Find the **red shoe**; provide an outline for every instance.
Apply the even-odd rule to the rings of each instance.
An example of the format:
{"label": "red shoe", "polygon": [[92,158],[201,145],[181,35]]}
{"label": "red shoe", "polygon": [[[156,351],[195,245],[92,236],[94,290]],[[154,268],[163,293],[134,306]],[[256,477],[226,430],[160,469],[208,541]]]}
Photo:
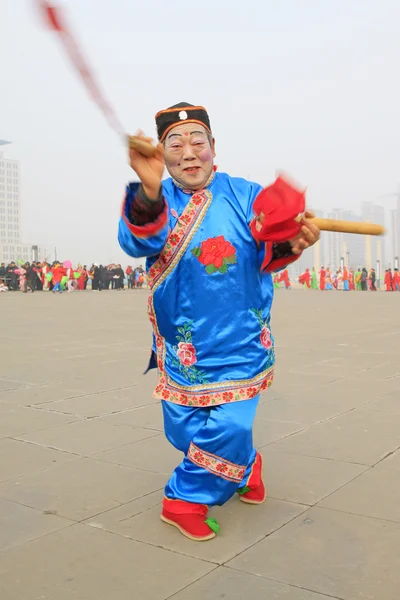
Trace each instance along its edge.
{"label": "red shoe", "polygon": [[163,501],[163,507],[160,519],[166,523],[175,526],[184,535],[190,539],[196,541],[206,541],[215,537],[219,530],[219,526],[215,519],[207,518],[208,507],[206,505],[191,503],[179,500],[169,499],[165,497]]}
{"label": "red shoe", "polygon": [[238,490],[238,493],[242,502],[253,504],[260,504],[264,502],[267,496],[266,489],[262,479],[262,467],[263,463],[262,456],[257,452],[255,461],[249,478],[246,486]]}

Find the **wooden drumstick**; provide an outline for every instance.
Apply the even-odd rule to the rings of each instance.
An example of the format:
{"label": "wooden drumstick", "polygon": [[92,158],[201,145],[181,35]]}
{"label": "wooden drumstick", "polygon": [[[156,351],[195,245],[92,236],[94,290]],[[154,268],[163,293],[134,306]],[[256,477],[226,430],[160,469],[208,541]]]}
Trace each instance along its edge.
{"label": "wooden drumstick", "polygon": [[129,148],[137,151],[146,157],[150,157],[155,155],[158,150],[157,147],[152,145],[152,144],[141,139],[136,136],[128,136],[129,144]]}
{"label": "wooden drumstick", "polygon": [[382,225],[365,222],[356,222],[341,220],[337,220],[321,218],[311,218],[307,220],[314,224],[322,231],[327,231],[349,233],[355,234],[372,235],[376,236],[385,234],[385,229]]}

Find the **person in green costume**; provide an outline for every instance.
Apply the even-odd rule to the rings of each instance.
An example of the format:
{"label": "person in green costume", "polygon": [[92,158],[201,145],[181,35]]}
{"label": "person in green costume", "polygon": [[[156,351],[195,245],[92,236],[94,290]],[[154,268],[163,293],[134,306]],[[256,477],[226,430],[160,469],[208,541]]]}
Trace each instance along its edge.
{"label": "person in green costume", "polygon": [[356,291],[361,291],[361,270],[359,267],[357,271],[355,274],[355,283]]}
{"label": "person in green costume", "polygon": [[316,290],[318,289],[317,273],[315,269],[315,267],[313,267],[311,275],[311,289]]}
{"label": "person in green costume", "polygon": [[273,276],[273,283],[274,289],[279,289],[280,287],[279,278],[278,274],[275,273]]}

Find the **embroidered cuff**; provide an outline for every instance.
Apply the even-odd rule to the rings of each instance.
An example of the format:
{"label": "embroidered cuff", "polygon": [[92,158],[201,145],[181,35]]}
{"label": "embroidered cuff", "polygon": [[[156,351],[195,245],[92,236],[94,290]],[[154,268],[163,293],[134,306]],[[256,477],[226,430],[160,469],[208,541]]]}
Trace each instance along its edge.
{"label": "embroidered cuff", "polygon": [[149,238],[159,233],[168,224],[168,206],[164,198],[160,195],[160,199],[154,202],[148,199],[144,191],[140,192],[142,186],[137,183],[132,183],[127,188],[125,197],[122,208],[122,218],[125,224],[133,235],[138,238]]}
{"label": "embroidered cuff", "polygon": [[232,482],[239,483],[243,480],[247,466],[238,465],[218,456],[202,450],[191,441],[187,455],[187,458],[196,465],[207,470],[215,475]]}
{"label": "embroidered cuff", "polygon": [[272,249],[272,260],[275,260],[295,256],[292,251],[291,247],[290,242],[286,242],[278,244],[273,244]]}
{"label": "embroidered cuff", "polygon": [[161,192],[161,187],[157,200],[151,200],[146,194],[141,184],[137,190],[130,207],[130,220],[135,225],[142,226],[155,221],[159,215],[163,212],[165,205],[164,199]]}
{"label": "embroidered cuff", "polygon": [[300,258],[301,254],[297,255],[293,254],[289,242],[278,244],[274,244],[267,241],[265,255],[262,265],[261,270],[265,272],[277,272]]}

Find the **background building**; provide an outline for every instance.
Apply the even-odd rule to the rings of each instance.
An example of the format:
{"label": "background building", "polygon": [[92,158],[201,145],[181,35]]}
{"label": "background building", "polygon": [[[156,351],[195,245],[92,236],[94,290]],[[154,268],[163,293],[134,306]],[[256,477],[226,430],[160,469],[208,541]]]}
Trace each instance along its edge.
{"label": "background building", "polygon": [[[9,262],[13,260],[21,259],[25,261],[40,260],[45,259],[43,247],[22,242],[21,227],[20,179],[20,166],[19,161],[8,158],[4,156],[4,152],[0,152],[0,262]],[[7,145],[9,142],[0,141],[0,147]]]}
{"label": "background building", "polygon": [[[387,265],[385,253],[385,244],[380,236],[364,236],[365,250],[365,266],[368,268],[376,266],[378,259],[385,269]],[[385,226],[385,208],[372,202],[367,202],[363,201],[361,205],[362,220],[367,221]]]}
{"label": "background building", "polygon": [[13,244],[20,241],[20,169],[19,162],[15,160],[5,158],[2,152],[0,154],[0,244]]}

